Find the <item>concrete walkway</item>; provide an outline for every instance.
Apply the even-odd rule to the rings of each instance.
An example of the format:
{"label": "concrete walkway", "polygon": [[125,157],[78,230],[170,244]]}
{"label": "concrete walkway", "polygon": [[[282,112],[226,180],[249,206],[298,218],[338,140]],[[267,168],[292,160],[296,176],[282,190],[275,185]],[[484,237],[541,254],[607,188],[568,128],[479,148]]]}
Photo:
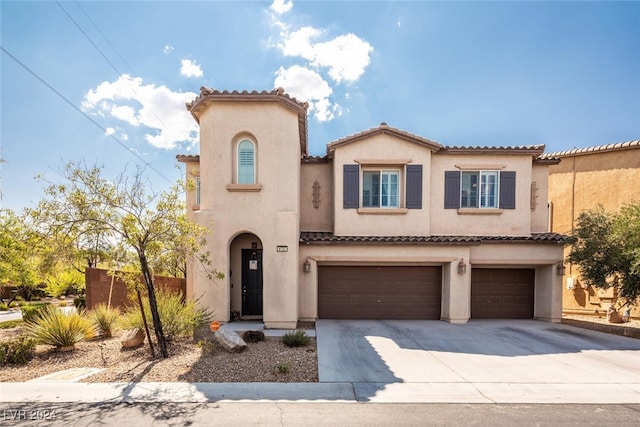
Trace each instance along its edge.
{"label": "concrete walkway", "polygon": [[517,404],[551,403],[558,404],[640,404],[640,341],[593,331],[582,330],[570,326],[531,321],[475,321],[465,325],[452,325],[444,322],[322,321],[316,323],[320,383],[67,383],[62,380],[18,383],[0,383],[0,402],[310,402],[480,403]]}

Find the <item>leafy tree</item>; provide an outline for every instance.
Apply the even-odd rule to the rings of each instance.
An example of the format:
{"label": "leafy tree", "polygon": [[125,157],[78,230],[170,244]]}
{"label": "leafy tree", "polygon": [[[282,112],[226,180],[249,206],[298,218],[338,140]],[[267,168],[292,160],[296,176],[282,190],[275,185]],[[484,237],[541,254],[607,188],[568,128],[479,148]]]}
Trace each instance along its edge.
{"label": "leafy tree", "polygon": [[615,287],[626,304],[635,304],[640,296],[640,202],[636,202],[624,206],[617,213],[607,213],[601,206],[596,209],[584,211],[577,219],[576,225],[568,240],[571,250],[567,260],[579,266],[582,277],[586,284],[599,288]]}
{"label": "leafy tree", "polygon": [[125,171],[112,180],[102,177],[102,168],[96,166],[92,167],[72,162],[65,165],[60,173],[66,182],[60,184],[51,183],[45,191],[46,196],[35,209],[29,211],[35,223],[41,224],[41,232],[57,238],[72,236],[75,240],[85,235],[84,230],[102,233],[105,239],[124,250],[128,249],[134,253],[147,291],[156,339],[163,357],[168,357],[165,338],[157,306],[152,267],[154,260],[163,255],[169,241],[179,242],[189,256],[196,257],[205,267],[210,264],[209,254],[202,252],[207,230],[186,218],[182,194],[182,184],[178,183],[169,190],[161,193],[148,192],[142,169],[138,167],[133,174],[127,175]]}
{"label": "leafy tree", "polygon": [[0,214],[0,285],[10,284],[17,287],[17,292],[13,297],[21,296],[26,300],[31,300],[37,290],[38,281],[37,266],[37,260],[32,252],[33,240],[28,227],[24,222],[24,218],[7,209],[1,209]]}

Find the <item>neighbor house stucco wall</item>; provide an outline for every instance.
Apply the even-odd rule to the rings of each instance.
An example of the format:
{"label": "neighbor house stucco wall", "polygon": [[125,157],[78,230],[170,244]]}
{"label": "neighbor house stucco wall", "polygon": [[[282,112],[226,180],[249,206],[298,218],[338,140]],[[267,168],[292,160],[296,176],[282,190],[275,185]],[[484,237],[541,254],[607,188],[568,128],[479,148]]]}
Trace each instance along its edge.
{"label": "neighbor house stucco wall", "polygon": [[[332,183],[332,169],[331,164],[325,160],[323,161],[303,162],[301,166],[301,183],[300,188],[301,192],[300,201],[300,224],[301,230],[308,231],[333,231],[333,199],[334,189]],[[314,204],[314,190],[317,194],[315,196],[317,199]]]}
{"label": "neighbor house stucco wall", "polygon": [[[575,221],[582,212],[602,206],[606,212],[616,212],[626,203],[640,200],[640,142],[632,141],[627,143],[573,150],[566,152],[548,154],[562,159],[560,163],[549,167],[549,199],[552,204],[551,230],[560,233],[570,233]],[[589,288],[582,282],[578,267],[567,263],[566,273],[563,288],[563,310],[592,314],[599,313],[603,316],[612,302],[616,301],[615,293],[611,290],[607,291]],[[640,316],[640,311],[636,307],[631,313],[635,316]],[[570,253],[570,247],[565,247],[565,257]]]}

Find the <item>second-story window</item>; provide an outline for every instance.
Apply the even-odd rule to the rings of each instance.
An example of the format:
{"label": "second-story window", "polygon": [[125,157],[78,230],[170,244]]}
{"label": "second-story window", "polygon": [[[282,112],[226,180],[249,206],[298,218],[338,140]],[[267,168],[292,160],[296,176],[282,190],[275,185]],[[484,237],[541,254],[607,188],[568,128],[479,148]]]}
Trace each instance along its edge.
{"label": "second-story window", "polygon": [[393,208],[399,208],[399,170],[366,170],[362,173],[363,180],[362,191],[362,207],[368,207]]}
{"label": "second-story window", "polygon": [[253,142],[245,139],[238,144],[237,151],[237,184],[255,184],[255,147]]}
{"label": "second-story window", "polygon": [[461,176],[462,180],[461,185],[461,202],[460,206],[463,208],[498,208],[499,194],[499,171],[463,171]]}

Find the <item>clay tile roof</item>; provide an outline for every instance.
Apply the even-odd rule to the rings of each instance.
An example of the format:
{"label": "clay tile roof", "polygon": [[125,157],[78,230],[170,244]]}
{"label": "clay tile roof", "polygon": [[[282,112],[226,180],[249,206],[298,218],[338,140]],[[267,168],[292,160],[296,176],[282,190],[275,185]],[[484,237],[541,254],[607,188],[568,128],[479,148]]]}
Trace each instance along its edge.
{"label": "clay tile roof", "polygon": [[176,154],[176,159],[180,162],[199,162],[200,160],[200,156],[198,155],[186,155],[178,154],[177,156]]}
{"label": "clay tile roof", "polygon": [[301,232],[300,239],[300,243],[307,244],[419,244],[424,245],[428,244],[447,245],[479,245],[483,243],[501,243],[505,242],[516,243],[553,243],[560,244],[564,243],[566,236],[556,233],[534,233],[529,236],[451,236],[447,235],[437,236],[337,236],[330,232]]}
{"label": "clay tile roof", "polygon": [[542,155],[546,145],[530,145],[526,146],[444,146],[441,151],[450,154],[465,154],[471,152],[475,154],[512,154],[516,153],[521,154],[530,154],[537,157]]}
{"label": "clay tile roof", "polygon": [[582,148],[576,148],[568,150],[544,154],[542,157],[543,159],[550,158],[560,158],[570,156],[592,154],[592,153],[616,151],[630,149],[636,149],[640,148],[640,140],[634,140],[618,143]]}
{"label": "clay tile roof", "polygon": [[201,87],[199,95],[191,102],[186,103],[187,110],[191,113],[195,120],[199,123],[200,115],[208,103],[215,101],[233,101],[238,102],[265,101],[278,102],[287,107],[297,112],[298,116],[300,137],[301,153],[306,156],[307,150],[307,115],[308,103],[299,101],[285,93],[284,88],[277,88],[270,91],[230,91],[224,90],[222,91],[205,87]]}
{"label": "clay tile roof", "polygon": [[402,139],[428,147],[434,151],[437,151],[443,146],[436,142],[419,136],[390,126],[383,121],[379,126],[344,137],[327,144],[327,152],[330,156],[336,148],[354,142],[380,134],[390,134]]}

